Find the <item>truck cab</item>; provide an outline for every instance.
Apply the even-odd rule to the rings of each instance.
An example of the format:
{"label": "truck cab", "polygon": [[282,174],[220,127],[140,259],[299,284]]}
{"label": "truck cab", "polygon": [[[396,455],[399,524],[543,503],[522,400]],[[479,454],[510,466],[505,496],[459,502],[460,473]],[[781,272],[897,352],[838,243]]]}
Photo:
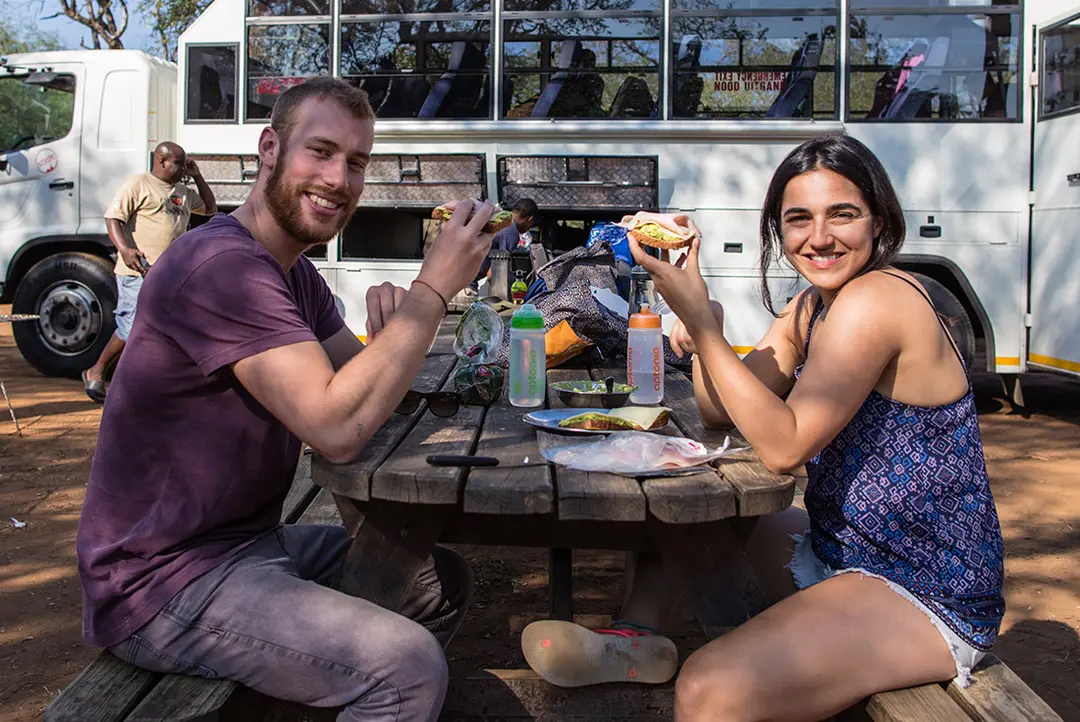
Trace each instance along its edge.
{"label": "truck cab", "polygon": [[14,54],[0,58],[0,197],[0,302],[12,302],[14,314],[39,314],[39,320],[14,324],[14,337],[24,357],[43,374],[74,377],[94,363],[114,330],[115,283],[112,271],[115,251],[107,235],[103,214],[123,181],[130,175],[149,170],[152,148],[175,134],[176,67],[138,51],[88,50]]}

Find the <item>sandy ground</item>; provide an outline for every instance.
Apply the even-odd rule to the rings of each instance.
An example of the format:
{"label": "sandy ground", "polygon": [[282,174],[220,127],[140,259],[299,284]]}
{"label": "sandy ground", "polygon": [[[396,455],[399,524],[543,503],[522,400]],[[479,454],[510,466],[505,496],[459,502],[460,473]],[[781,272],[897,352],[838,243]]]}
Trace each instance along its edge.
{"label": "sandy ground", "polygon": [[[18,722],[41,719],[44,707],[97,653],[80,642],[80,595],[75,563],[75,536],[101,409],[85,397],[78,382],[44,378],[25,364],[14,345],[8,324],[0,325],[0,372],[23,429],[19,437],[5,407],[0,406],[0,720]],[[1080,482],[1080,382],[1047,375],[1030,375],[1024,382],[1030,417],[1015,413],[1003,399],[998,380],[983,374],[975,378],[987,459],[1005,537],[1008,611],[996,652],[1067,721],[1080,722]],[[525,668],[517,637],[526,623],[547,615],[546,554],[543,550],[469,547],[464,550],[477,571],[476,609],[449,651],[453,667]],[[606,623],[617,606],[623,557],[615,553],[579,553],[574,556],[577,621],[590,625]],[[685,608],[673,634],[684,656],[704,641]],[[18,529],[9,517],[27,525]]]}

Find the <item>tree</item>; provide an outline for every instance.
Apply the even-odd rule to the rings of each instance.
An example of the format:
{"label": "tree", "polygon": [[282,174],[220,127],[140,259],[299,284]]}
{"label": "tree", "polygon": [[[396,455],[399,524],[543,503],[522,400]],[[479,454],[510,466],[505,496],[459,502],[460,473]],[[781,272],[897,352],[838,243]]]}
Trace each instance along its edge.
{"label": "tree", "polygon": [[37,51],[62,49],[58,38],[53,34],[39,32],[33,24],[21,23],[6,14],[0,14],[0,55]]}
{"label": "tree", "polygon": [[48,19],[64,16],[87,27],[91,31],[92,48],[101,49],[103,45],[109,49],[124,49],[121,37],[127,28],[129,16],[126,0],[84,0],[81,8],[78,0],[59,0],[61,7],[60,11],[43,19]]}
{"label": "tree", "polygon": [[210,4],[213,0],[141,0],[140,10],[149,22],[158,38],[162,55],[165,59],[175,62],[177,57],[178,38]]}

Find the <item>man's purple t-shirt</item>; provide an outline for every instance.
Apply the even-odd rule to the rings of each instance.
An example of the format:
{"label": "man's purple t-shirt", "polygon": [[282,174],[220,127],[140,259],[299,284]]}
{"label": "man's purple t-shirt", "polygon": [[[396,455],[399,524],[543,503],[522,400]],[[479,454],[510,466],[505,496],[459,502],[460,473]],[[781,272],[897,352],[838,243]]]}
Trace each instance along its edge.
{"label": "man's purple t-shirt", "polygon": [[300,441],[244,389],[231,371],[232,363],[275,347],[310,341],[324,341],[344,327],[329,289],[310,261],[303,257],[288,271],[231,216],[220,215],[176,240],[150,271],[140,294],[137,319],[112,382],[104,411],[77,538],[78,563],[83,590],[84,639],[99,646],[117,645],[145,624],[183,587],[276,525],[299,458]]}

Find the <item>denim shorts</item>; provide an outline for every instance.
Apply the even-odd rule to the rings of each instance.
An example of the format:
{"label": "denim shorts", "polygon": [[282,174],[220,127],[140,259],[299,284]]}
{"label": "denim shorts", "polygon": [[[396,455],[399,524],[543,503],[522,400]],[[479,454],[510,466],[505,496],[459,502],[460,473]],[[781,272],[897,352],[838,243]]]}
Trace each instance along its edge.
{"label": "denim shorts", "polygon": [[143,276],[116,275],[118,299],[114,314],[116,322],[116,336],[122,340],[126,341],[130,334],[135,316],[138,296],[144,281]]}
{"label": "denim shorts", "polygon": [[893,591],[908,601],[926,614],[947,643],[955,663],[957,684],[962,687],[967,687],[972,683],[971,670],[982,660],[986,653],[972,646],[958,635],[929,608],[904,587],[869,571],[856,567],[839,570],[833,569],[820,560],[813,551],[810,532],[800,535],[791,535],[795,543],[791,561],[786,567],[791,571],[797,588],[802,589],[839,574],[856,572],[883,581]]}

